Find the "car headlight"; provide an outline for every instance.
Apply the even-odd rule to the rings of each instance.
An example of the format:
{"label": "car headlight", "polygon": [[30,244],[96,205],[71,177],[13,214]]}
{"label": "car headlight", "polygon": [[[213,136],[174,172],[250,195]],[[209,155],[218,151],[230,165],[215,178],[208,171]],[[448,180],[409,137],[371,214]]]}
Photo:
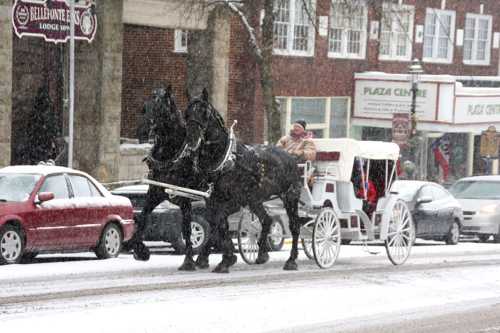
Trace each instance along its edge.
{"label": "car headlight", "polygon": [[494,204],[489,204],[491,205],[487,205],[480,208],[480,213],[487,214],[491,214],[495,213],[498,209],[498,205]]}

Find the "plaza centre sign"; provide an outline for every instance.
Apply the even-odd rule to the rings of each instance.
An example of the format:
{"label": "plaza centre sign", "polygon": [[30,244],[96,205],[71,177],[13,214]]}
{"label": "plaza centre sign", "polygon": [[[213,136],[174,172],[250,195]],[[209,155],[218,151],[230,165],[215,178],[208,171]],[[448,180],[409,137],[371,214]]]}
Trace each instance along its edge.
{"label": "plaza centre sign", "polygon": [[500,122],[500,96],[456,96],[455,117],[455,123],[465,124],[476,123],[493,123]]}
{"label": "plaza centre sign", "polygon": [[[65,0],[51,0],[49,7],[47,1],[23,0],[16,0],[12,12],[12,22],[15,33],[19,38],[26,36],[43,37],[47,42],[64,43],[70,38],[70,16],[71,18],[69,3]],[[85,4],[75,4],[74,18],[75,26],[75,40],[85,40],[90,43],[94,39],[97,29],[97,16],[92,12],[90,2],[80,1]]]}
{"label": "plaza centre sign", "polygon": [[[410,109],[412,96],[410,84],[408,81],[392,81],[363,79],[361,80],[356,80],[355,87],[355,98],[354,117],[382,119],[392,119],[394,114],[410,113]],[[433,83],[420,83],[418,87],[416,106],[417,116],[419,120],[435,120],[436,105],[437,85]]]}

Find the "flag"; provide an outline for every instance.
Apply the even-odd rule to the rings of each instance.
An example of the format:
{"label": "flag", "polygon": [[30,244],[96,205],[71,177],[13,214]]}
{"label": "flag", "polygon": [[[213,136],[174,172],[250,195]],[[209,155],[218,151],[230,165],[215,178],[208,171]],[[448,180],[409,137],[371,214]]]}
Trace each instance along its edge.
{"label": "flag", "polygon": [[433,152],[436,163],[441,167],[443,174],[443,181],[447,181],[449,173],[450,161],[450,143],[449,136],[446,134],[441,137],[437,139],[432,143],[431,148]]}

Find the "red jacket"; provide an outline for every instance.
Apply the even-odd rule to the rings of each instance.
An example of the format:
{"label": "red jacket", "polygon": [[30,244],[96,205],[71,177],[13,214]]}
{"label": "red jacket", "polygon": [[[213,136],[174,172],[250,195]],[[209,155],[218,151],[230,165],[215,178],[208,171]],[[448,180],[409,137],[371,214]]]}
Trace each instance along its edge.
{"label": "red jacket", "polygon": [[[378,199],[378,194],[376,188],[374,184],[371,180],[368,180],[367,200],[368,202],[372,203],[376,203]],[[357,196],[361,198],[364,198],[364,194],[363,187],[364,186],[360,187],[357,193]]]}

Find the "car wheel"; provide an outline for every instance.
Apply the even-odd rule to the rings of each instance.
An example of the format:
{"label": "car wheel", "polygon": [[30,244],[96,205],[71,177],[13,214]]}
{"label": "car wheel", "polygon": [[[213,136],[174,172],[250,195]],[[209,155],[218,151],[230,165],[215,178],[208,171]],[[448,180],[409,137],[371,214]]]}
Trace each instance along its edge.
{"label": "car wheel", "polygon": [[0,229],[0,264],[15,264],[21,261],[24,250],[24,237],[22,231],[16,227],[11,225],[6,225]]}
{"label": "car wheel", "polygon": [[495,243],[500,243],[500,227],[499,225],[499,230],[497,234],[493,235],[493,239]]}
{"label": "car wheel", "polygon": [[115,224],[108,224],[104,229],[102,233],[100,238],[99,243],[95,251],[96,255],[99,259],[103,259],[114,258],[118,256],[120,252],[122,245],[123,237],[120,228]]}
{"label": "car wheel", "polygon": [[484,234],[480,234],[479,236],[478,234],[479,241],[485,243],[483,242],[487,242],[489,239],[491,235]]}
{"label": "car wheel", "polygon": [[284,228],[283,223],[279,220],[273,220],[270,227],[270,232],[268,238],[268,244],[271,251],[280,251],[282,248],[284,244],[285,239],[284,236]]}
{"label": "car wheel", "polygon": [[[208,241],[208,238],[210,234],[210,227],[208,223],[205,218],[201,215],[197,214],[192,214],[191,229],[191,240],[193,248],[193,254],[199,254],[201,250],[205,245]],[[172,245],[177,253],[181,254],[185,253],[186,246],[185,241],[182,235],[182,230],[176,241],[172,243]]]}
{"label": "car wheel", "polygon": [[348,245],[350,244],[352,240],[350,239],[341,239],[341,245]]}
{"label": "car wheel", "polygon": [[460,233],[460,229],[459,224],[455,221],[454,221],[450,228],[445,240],[446,244],[450,245],[454,245],[458,244],[459,240]]}

